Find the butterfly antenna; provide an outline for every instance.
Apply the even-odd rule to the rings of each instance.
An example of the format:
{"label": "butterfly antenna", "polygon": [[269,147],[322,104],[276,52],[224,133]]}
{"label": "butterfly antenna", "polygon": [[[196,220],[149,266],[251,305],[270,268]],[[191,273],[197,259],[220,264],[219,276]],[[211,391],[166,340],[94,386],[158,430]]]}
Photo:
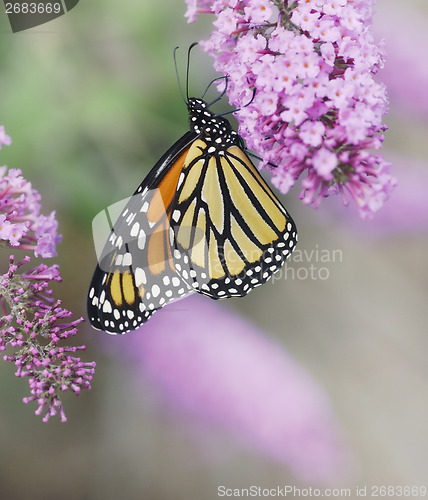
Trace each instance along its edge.
{"label": "butterfly antenna", "polygon": [[227,74],[226,76],[219,77],[215,79],[210,82],[202,96],[202,100],[203,99],[208,90],[214,82],[224,79],[225,81],[225,86],[223,90],[220,95],[207,105],[207,107],[210,107],[215,103],[222,99],[226,92],[228,87],[228,78]]}
{"label": "butterfly antenna", "polygon": [[253,94],[249,102],[242,106],[238,108],[220,113],[214,116],[223,116],[229,114],[235,113],[248,106],[253,102],[256,94],[256,88],[253,88]]}
{"label": "butterfly antenna", "polygon": [[187,56],[187,60],[186,79],[186,91],[187,103],[189,99],[189,82],[190,62],[190,55],[192,48],[199,44],[197,42],[193,42],[189,47]]}
{"label": "butterfly antenna", "polygon": [[[176,53],[179,47],[177,45],[174,49],[173,53],[174,63],[177,81],[180,93],[183,100],[186,105],[187,105],[187,102],[183,92],[178,71],[176,55]],[[186,86],[187,88],[187,84],[186,82]]]}

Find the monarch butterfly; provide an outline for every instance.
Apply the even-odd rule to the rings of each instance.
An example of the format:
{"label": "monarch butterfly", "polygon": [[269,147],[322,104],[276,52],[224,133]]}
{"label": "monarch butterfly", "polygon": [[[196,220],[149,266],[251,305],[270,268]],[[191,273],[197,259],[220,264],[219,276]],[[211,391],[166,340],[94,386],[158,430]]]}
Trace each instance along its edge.
{"label": "monarch butterfly", "polygon": [[208,105],[204,100],[209,85],[201,98],[188,97],[189,59],[192,44],[188,50],[186,98],[179,88],[188,109],[190,130],[163,155],[137,189],[114,224],[103,250],[90,285],[87,306],[89,320],[94,328],[111,333],[124,333],[135,329],[147,321],[153,313],[175,299],[197,292],[214,299],[245,296],[254,288],[266,282],[284,263],[293,250],[297,241],[296,227],[291,217],[270,189],[246,153],[243,139],[234,131],[226,118],[209,110],[210,106],[221,98],[225,91]]}

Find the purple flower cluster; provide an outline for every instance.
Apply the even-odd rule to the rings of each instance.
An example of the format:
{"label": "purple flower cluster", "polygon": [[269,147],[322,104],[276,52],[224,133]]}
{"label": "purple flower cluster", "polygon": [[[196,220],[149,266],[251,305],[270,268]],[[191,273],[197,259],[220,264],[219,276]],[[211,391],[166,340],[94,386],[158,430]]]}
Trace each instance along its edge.
{"label": "purple flower cluster", "polygon": [[[216,15],[215,28],[208,40],[201,43],[203,48],[215,57],[215,69],[229,76],[228,96],[233,104],[243,109],[239,112],[240,132],[250,149],[255,149],[262,158],[262,165],[274,164],[272,183],[285,194],[304,173],[300,197],[304,203],[318,207],[323,197],[339,193],[346,205],[349,198],[355,200],[363,217],[372,215],[389,196],[395,182],[390,173],[390,165],[378,154],[368,151],[380,149],[386,127],[381,122],[387,108],[384,86],[374,81],[373,75],[383,65],[381,48],[374,42],[370,29],[373,0],[262,0],[202,1],[188,0],[188,20],[193,22],[197,13],[210,12]],[[256,88],[255,99],[247,106],[253,92]]]}
{"label": "purple flower cluster", "polygon": [[36,256],[41,256],[45,258],[55,256],[55,245],[60,241],[60,237],[57,233],[57,223],[54,211],[48,216],[40,214],[40,206],[41,195],[23,178],[20,169],[8,169],[3,165],[0,169],[0,241],[9,246],[30,250],[34,250]]}
{"label": "purple flower cluster", "polygon": [[[90,383],[94,373],[95,362],[84,363],[74,354],[80,350],[84,350],[85,346],[62,346],[60,342],[75,335],[78,325],[84,319],[71,320],[72,313],[61,307],[61,301],[53,299],[49,283],[61,280],[58,266],[42,264],[30,269],[28,255],[16,264],[11,255],[8,271],[0,277],[0,352],[9,349],[15,352],[11,355],[4,355],[2,359],[15,363],[17,377],[28,377],[31,396],[24,398],[24,402],[36,401],[39,405],[35,413],[42,414],[45,422],[52,416],[59,413],[62,421],[66,420],[60,397],[64,391],[70,390],[77,394],[83,389],[90,389]],[[36,255],[46,257],[55,255],[55,245],[59,240],[54,213],[47,217],[40,214],[40,196],[22,176],[19,170],[7,170],[3,166],[0,170],[0,237],[4,245],[13,248],[33,249]],[[0,146],[7,143],[3,127],[0,127]]]}
{"label": "purple flower cluster", "polygon": [[31,396],[24,398],[24,402],[37,401],[39,406],[35,413],[39,415],[44,412],[43,422],[59,412],[62,421],[66,421],[60,398],[61,393],[70,389],[78,395],[82,389],[89,389],[94,370],[95,363],[85,363],[75,356],[76,351],[85,349],[84,346],[63,347],[58,343],[74,335],[77,331],[76,326],[84,319],[70,320],[71,312],[60,307],[61,301],[54,299],[48,286],[50,281],[61,281],[57,265],[49,267],[44,263],[22,274],[16,272],[31,259],[27,257],[16,264],[12,255],[8,272],[2,276],[0,284],[0,305],[2,309],[2,317],[0,321],[0,351],[4,351],[8,345],[16,351],[12,356],[5,355],[4,360],[15,363],[17,377],[29,377]]}

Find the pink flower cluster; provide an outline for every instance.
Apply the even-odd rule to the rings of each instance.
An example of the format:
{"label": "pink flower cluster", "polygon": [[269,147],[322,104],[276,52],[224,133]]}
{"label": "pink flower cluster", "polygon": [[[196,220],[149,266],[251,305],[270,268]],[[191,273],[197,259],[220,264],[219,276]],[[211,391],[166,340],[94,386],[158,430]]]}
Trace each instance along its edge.
{"label": "pink flower cluster", "polygon": [[[285,194],[303,174],[300,197],[304,203],[318,207],[323,197],[339,193],[346,205],[349,198],[355,199],[362,217],[372,215],[389,196],[395,182],[390,173],[390,166],[380,155],[370,151],[380,149],[383,139],[382,133],[386,128],[381,122],[387,108],[384,86],[374,81],[373,76],[382,64],[382,50],[375,44],[370,29],[373,0],[299,0],[292,2],[285,0],[222,0],[204,1],[187,0],[189,21],[194,21],[197,13],[210,12],[216,15],[214,23],[215,29],[208,40],[201,43],[203,48],[215,57],[215,68],[228,76],[228,94],[231,102],[241,109],[237,117],[240,123],[240,133],[250,149],[256,150],[263,160],[262,165],[274,164],[272,183]],[[254,88],[256,93],[251,105],[245,106],[250,100]]]}
{"label": "pink flower cluster", "polygon": [[60,237],[57,233],[57,223],[54,211],[48,216],[40,215],[40,194],[23,178],[19,169],[8,169],[4,165],[0,170],[0,240],[11,246],[34,251],[35,255],[45,258],[56,256],[55,246],[60,241]]}
{"label": "pink flower cluster", "polygon": [[60,394],[70,389],[77,395],[82,389],[91,389],[90,383],[94,373],[95,362],[86,363],[73,355],[77,350],[84,350],[86,346],[59,346],[61,341],[75,335],[77,331],[76,326],[83,321],[83,317],[73,321],[67,320],[72,316],[71,312],[60,307],[61,301],[52,299],[52,291],[48,289],[49,281],[61,281],[57,265],[49,267],[44,263],[22,274],[16,272],[31,259],[27,257],[15,265],[12,255],[8,272],[1,277],[0,286],[0,304],[2,315],[0,322],[0,352],[9,347],[15,350],[15,354],[3,356],[5,361],[13,362],[17,369],[15,375],[19,377],[28,377],[29,381],[31,396],[23,399],[25,403],[36,401],[39,405],[35,412],[38,416],[44,412],[43,422],[59,412],[62,422],[67,421],[60,399]]}
{"label": "pink flower cluster", "polygon": [[[11,255],[8,271],[0,277],[0,351],[13,350],[14,354],[2,356],[4,360],[15,363],[17,377],[28,377],[31,396],[24,398],[24,402],[36,401],[39,405],[35,413],[39,415],[43,413],[43,422],[59,412],[62,422],[66,420],[60,397],[61,393],[69,389],[78,395],[82,389],[90,389],[90,383],[94,373],[95,362],[86,363],[73,355],[79,350],[84,350],[85,346],[75,346],[71,347],[60,345],[62,341],[75,335],[77,331],[76,327],[84,319],[71,320],[72,313],[61,307],[61,301],[55,300],[49,287],[50,282],[61,281],[58,265],[39,264],[36,268],[24,270],[31,259],[27,256],[16,264]],[[40,214],[40,196],[22,176],[20,170],[10,170],[0,167],[0,239],[7,248],[20,248],[33,250],[36,256],[49,257],[56,255],[55,245],[59,240],[57,233],[57,223],[54,213],[47,217]],[[0,147],[11,142],[4,132],[4,128],[0,126]]]}

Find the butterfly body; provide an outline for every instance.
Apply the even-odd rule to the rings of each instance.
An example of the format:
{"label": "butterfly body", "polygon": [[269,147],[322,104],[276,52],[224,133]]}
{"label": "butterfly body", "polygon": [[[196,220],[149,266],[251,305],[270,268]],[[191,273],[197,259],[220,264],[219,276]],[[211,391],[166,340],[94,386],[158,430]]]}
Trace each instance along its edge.
{"label": "butterfly body", "polygon": [[193,98],[189,98],[188,103],[188,108],[190,128],[200,137],[202,137],[209,146],[215,148],[220,154],[227,146],[232,144],[241,145],[243,140],[240,137],[232,128],[228,120],[211,112],[207,107],[207,104],[201,99]]}
{"label": "butterfly body", "polygon": [[123,333],[135,329],[149,319],[154,312],[170,302],[196,291],[214,299],[244,296],[254,288],[266,282],[284,263],[293,250],[297,240],[297,232],[293,221],[246,154],[242,139],[232,128],[228,120],[211,112],[203,99],[189,98],[187,102],[189,114],[190,129],[159,161],[140,185],[113,226],[93,277],[88,296],[88,317],[95,328],[112,333]]}

